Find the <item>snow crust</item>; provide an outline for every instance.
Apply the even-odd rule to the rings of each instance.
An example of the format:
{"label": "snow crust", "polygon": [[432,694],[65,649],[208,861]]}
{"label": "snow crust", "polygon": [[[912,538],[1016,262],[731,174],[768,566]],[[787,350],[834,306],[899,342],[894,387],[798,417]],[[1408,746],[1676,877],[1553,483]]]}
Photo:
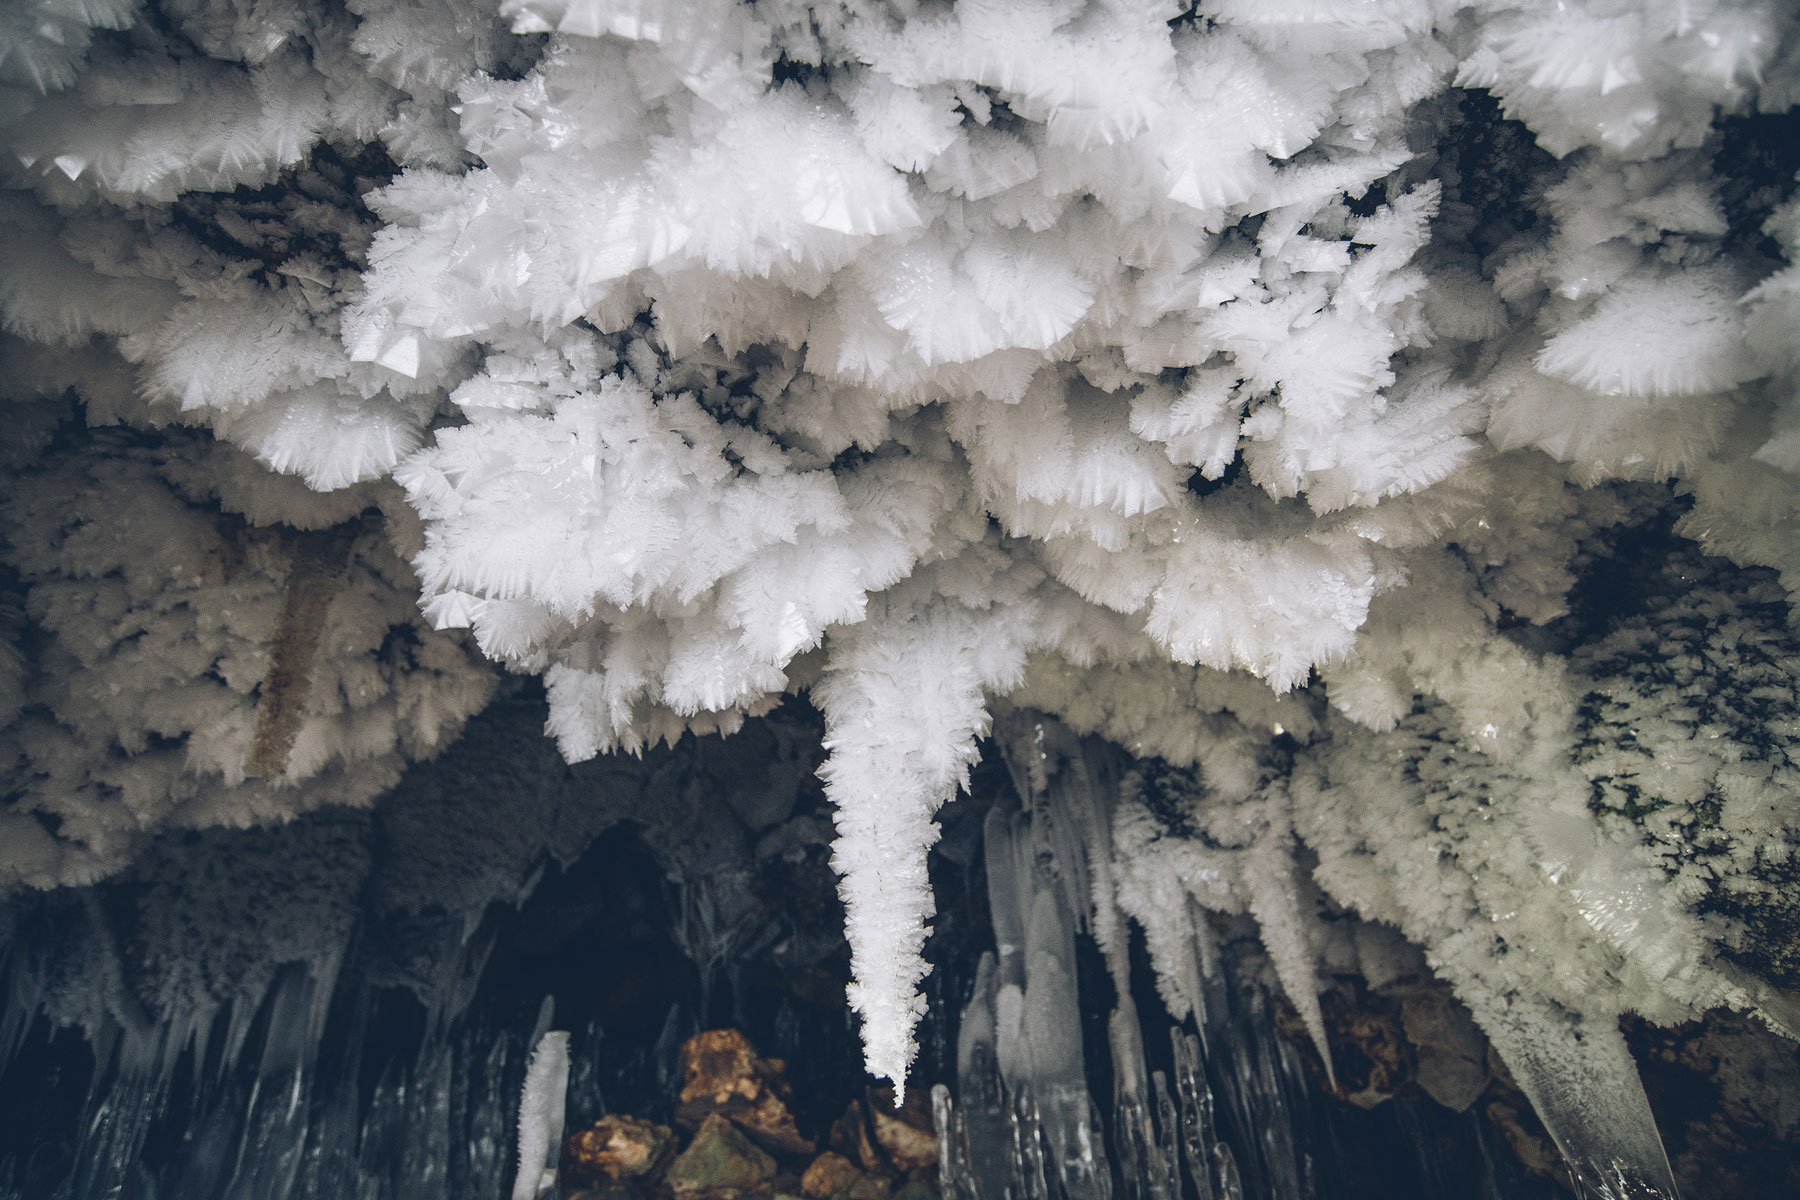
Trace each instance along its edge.
{"label": "snow crust", "polygon": [[[1780,1015],[1789,979],[1754,950],[1797,840],[1785,745],[1793,708],[1784,598],[1755,603],[1752,640],[1715,580],[1590,646],[1553,632],[1605,532],[1653,519],[1635,482],[1674,479],[1689,505],[1675,528],[1711,553],[1799,580],[1800,200],[1745,216],[1716,123],[1800,100],[1800,41],[1790,7],[1770,0],[1159,2],[552,0],[234,4],[204,0],[24,0],[0,14],[0,311],[9,420],[5,628],[0,881],[40,886],[98,878],[159,824],[267,821],[322,803],[366,802],[487,700],[492,662],[546,678],[552,736],[570,761],[718,731],[806,689],[826,716],[843,888],[870,1070],[902,1084],[914,1049],[934,812],[961,786],[996,713],[1037,712],[1117,742],[1145,763],[1088,853],[1157,953],[1171,1009],[1190,1005],[1191,905],[1253,914],[1313,1035],[1311,892],[1401,929],[1455,985],[1571,1150],[1660,1179],[1630,1096],[1596,1132],[1560,1098],[1618,1091],[1617,1013],[1674,1021],[1719,1003]],[[1767,674],[1769,692],[1722,727],[1692,705]],[[1649,667],[1685,629],[1678,687]],[[1675,848],[1700,820],[1720,855]]]}

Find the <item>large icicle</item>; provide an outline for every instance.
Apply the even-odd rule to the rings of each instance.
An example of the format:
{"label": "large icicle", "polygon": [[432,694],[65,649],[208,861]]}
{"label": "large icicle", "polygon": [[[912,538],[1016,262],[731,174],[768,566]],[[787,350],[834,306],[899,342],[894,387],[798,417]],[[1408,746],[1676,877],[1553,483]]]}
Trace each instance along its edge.
{"label": "large icicle", "polygon": [[[1111,817],[1115,787],[1109,762],[1056,719],[1023,709],[1009,715],[998,738],[1016,788],[1030,811],[1029,829],[1040,860],[1048,864],[1047,881],[1057,886],[1061,903],[1069,908],[1070,931],[1084,924],[1092,931],[1105,959],[1117,999],[1107,1025],[1115,1085],[1116,1124],[1122,1131],[1121,1166],[1129,1186],[1158,1200],[1173,1200],[1180,1189],[1167,1182],[1173,1160],[1159,1145],[1151,1123],[1151,1101],[1138,1015],[1131,991],[1126,932],[1111,873]],[[1089,1128],[1085,1084],[1079,1106],[1070,1099],[1061,1117],[1066,1123],[1064,1137]]]}
{"label": "large icicle", "polygon": [[1109,1182],[1104,1154],[1098,1151],[1100,1132],[1090,1122],[1090,1104],[1086,1081],[1080,1008],[1075,973],[1074,920],[1054,890],[1040,887],[1033,898],[1028,944],[1025,1029],[1032,1069],[1028,1093],[1035,1101],[1063,1196],[1070,1200],[1106,1200]]}
{"label": "large icicle", "polygon": [[1001,1196],[992,1161],[978,1157],[1003,1145],[992,1111],[1006,1102],[996,1094],[986,1068],[987,1037],[992,1037],[992,1057],[1011,1103],[1013,1158],[1029,1191],[1041,1170],[1054,1193],[1070,1200],[1108,1200],[1110,1172],[1088,1090],[1075,957],[1076,915],[1050,854],[1042,850],[1030,816],[994,808],[986,819],[985,844],[990,907],[999,954],[982,962],[975,994],[965,1013],[958,1063],[967,1109],[965,1123],[984,1195]]}
{"label": "large icicle", "polygon": [[[1009,1107],[998,1070],[995,1013],[1000,980],[996,956],[984,953],[978,967],[973,996],[963,1014],[958,1043],[957,1081],[960,1104],[955,1112],[954,1151],[962,1157],[964,1168],[954,1200],[992,1200],[1003,1195],[1010,1181]],[[963,1195],[964,1186],[976,1192],[976,1198]],[[943,1196],[952,1200],[948,1189]]]}
{"label": "large icicle", "polygon": [[1316,952],[1307,936],[1299,902],[1306,888],[1294,863],[1291,834],[1285,824],[1265,832],[1245,853],[1245,861],[1239,873],[1248,908],[1257,921],[1264,946],[1283,989],[1300,1016],[1322,1064],[1330,1087],[1337,1089],[1336,1077],[1318,998],[1319,986],[1314,966]]}
{"label": "large icicle", "polygon": [[871,1074],[893,1081],[899,1101],[916,1047],[912,1032],[926,1005],[916,985],[929,969],[921,954],[927,923],[935,912],[925,858],[938,833],[932,817],[966,780],[988,721],[983,688],[1016,676],[1024,664],[1015,621],[932,596],[923,580],[886,603],[884,613],[833,635],[829,666],[811,694],[826,716],[828,760],[819,771],[835,809],[837,834],[832,863],[840,875],[854,979],[848,990],[850,1004],[862,1017],[866,1065]]}
{"label": "large icicle", "polygon": [[[1511,1070],[1583,1184],[1605,1200],[1674,1196],[1671,1171],[1634,1065],[1615,1023],[1634,998],[1620,983],[1643,977],[1612,943],[1600,938],[1567,884],[1568,861],[1546,863],[1542,848],[1581,849],[1585,815],[1562,794],[1583,795],[1581,782],[1517,770],[1446,735],[1447,713],[1422,704],[1389,733],[1359,740],[1344,739],[1291,779],[1296,829],[1320,857],[1315,877],[1332,895],[1374,917],[1393,921],[1409,939],[1425,947],[1433,969],[1454,988]],[[1560,810],[1571,808],[1568,833],[1551,840]],[[1555,726],[1542,742],[1555,748]]]}
{"label": "large icicle", "polygon": [[1503,999],[1474,999],[1471,1006],[1483,1028],[1546,1127],[1583,1188],[1597,1200],[1673,1200],[1679,1194],[1636,1066],[1614,1019],[1585,1018],[1554,1003],[1516,993]]}

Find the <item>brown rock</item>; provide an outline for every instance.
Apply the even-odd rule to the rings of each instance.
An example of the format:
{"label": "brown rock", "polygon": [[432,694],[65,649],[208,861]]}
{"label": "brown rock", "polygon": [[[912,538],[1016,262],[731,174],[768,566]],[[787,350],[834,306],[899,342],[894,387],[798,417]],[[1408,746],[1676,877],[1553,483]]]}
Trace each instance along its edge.
{"label": "brown rock", "polygon": [[754,1187],[776,1175],[776,1163],[770,1156],[749,1141],[731,1122],[715,1114],[704,1119],[691,1144],[669,1165],[664,1181],[678,1196],[733,1193]]}
{"label": "brown rock", "polygon": [[832,1126],[829,1136],[830,1149],[850,1160],[866,1171],[883,1171],[891,1169],[870,1130],[865,1108],[860,1101],[852,1100],[845,1112]]}
{"label": "brown rock", "polygon": [[897,1110],[893,1105],[892,1086],[883,1085],[869,1090],[868,1111],[874,1137],[890,1161],[903,1173],[933,1167],[937,1164],[938,1148],[932,1120],[917,1088],[908,1096],[905,1105]]}
{"label": "brown rock", "polygon": [[680,1100],[684,1103],[706,1099],[715,1104],[722,1104],[735,1095],[748,1100],[761,1088],[756,1073],[758,1059],[747,1038],[737,1030],[714,1030],[702,1032],[689,1039],[679,1051],[684,1080]]}
{"label": "brown rock", "polygon": [[1735,1200],[1789,1200],[1800,1195],[1800,1049],[1755,1018],[1716,1009],[1699,1021],[1661,1028],[1634,1016],[1623,1019],[1624,1032],[1637,1060],[1649,1102],[1664,1137],[1682,1196],[1731,1197]]}
{"label": "brown rock", "polygon": [[1433,989],[1406,997],[1402,1006],[1405,1034],[1414,1043],[1417,1053],[1416,1082],[1438,1103],[1457,1112],[1466,1111],[1486,1088],[1489,1076],[1486,1066],[1486,1043],[1469,1012],[1444,990]]}
{"label": "brown rock", "polygon": [[815,1144],[800,1135],[788,1106],[789,1092],[784,1078],[785,1066],[779,1059],[759,1059],[747,1039],[736,1030],[718,1030],[699,1033],[682,1046],[681,1055],[684,1083],[674,1118],[683,1128],[698,1129],[710,1115],[724,1116],[765,1148],[782,1153],[811,1155]]}
{"label": "brown rock", "polygon": [[1415,1075],[1414,1049],[1403,1028],[1399,1001],[1349,985],[1322,991],[1318,999],[1335,1072],[1335,1089],[1326,1077],[1305,1024],[1285,997],[1277,998],[1275,1025],[1298,1049],[1316,1080],[1339,1098],[1365,1108],[1374,1108],[1397,1093]]}
{"label": "brown rock", "polygon": [[848,1200],[889,1200],[891,1193],[891,1186],[888,1181],[879,1177],[865,1174],[859,1177],[849,1190]]}
{"label": "brown rock", "polygon": [[585,1188],[565,1195],[564,1200],[640,1200],[639,1194],[629,1182],[608,1180],[593,1188]]}
{"label": "brown rock", "polygon": [[667,1158],[674,1145],[673,1133],[669,1128],[628,1116],[612,1115],[600,1119],[593,1126],[570,1135],[564,1142],[562,1153],[563,1180],[576,1186],[596,1187],[603,1181],[642,1177],[651,1173]]}
{"label": "brown rock", "polygon": [[802,1178],[802,1192],[813,1200],[832,1200],[839,1197],[847,1197],[855,1183],[863,1178],[863,1172],[841,1155],[828,1150],[819,1156],[807,1169]]}

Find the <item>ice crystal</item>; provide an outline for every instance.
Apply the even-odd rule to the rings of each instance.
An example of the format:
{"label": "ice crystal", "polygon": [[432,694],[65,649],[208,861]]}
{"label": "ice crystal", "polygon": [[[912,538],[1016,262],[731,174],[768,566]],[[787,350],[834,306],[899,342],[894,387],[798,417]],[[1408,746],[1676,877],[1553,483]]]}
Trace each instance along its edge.
{"label": "ice crystal", "polygon": [[2,878],[45,885],[114,870],[137,832],[164,822],[267,820],[329,796],[365,800],[484,701],[490,681],[449,631],[465,627],[487,658],[547,680],[550,732],[570,760],[736,727],[791,692],[809,691],[826,717],[843,889],[870,1067],[902,1082],[913,1050],[934,813],[961,785],[995,713],[1035,710],[1193,778],[1172,792],[1150,766],[1085,836],[1115,894],[1058,900],[1140,919],[1159,958],[1192,959],[1191,904],[1251,914],[1315,1038],[1308,888],[1400,928],[1459,989],[1570,1149],[1660,1177],[1630,1103],[1610,1144],[1573,1098],[1619,1083],[1612,1019],[1627,1009],[1670,1020],[1720,1002],[1776,1013],[1792,964],[1774,952],[1796,823],[1777,766],[1791,673],[1784,596],[1725,583],[1710,563],[1597,643],[1561,628],[1602,531],[1642,519],[1616,482],[1675,480],[1689,507],[1675,528],[1709,552],[1800,580],[1796,304],[1800,208],[1719,130],[1722,119],[1775,122],[1800,93],[1800,37],[1785,4],[1483,0],[958,3],[689,0],[360,0],[348,5],[32,0],[0,16],[0,312],[16,428],[7,550],[31,623],[0,667],[11,759]]}

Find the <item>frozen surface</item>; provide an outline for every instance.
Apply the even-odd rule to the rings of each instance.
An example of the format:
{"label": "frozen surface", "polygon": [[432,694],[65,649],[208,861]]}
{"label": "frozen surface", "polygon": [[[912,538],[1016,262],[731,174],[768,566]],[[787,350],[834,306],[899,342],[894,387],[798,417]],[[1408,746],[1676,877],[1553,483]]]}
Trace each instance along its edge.
{"label": "frozen surface", "polygon": [[[1609,1088],[1604,1121],[1571,1117],[1550,1049],[1631,1012],[1669,1023],[1724,1005],[1792,1024],[1797,822],[1790,755],[1800,459],[1800,203],[1791,196],[1800,32],[1780,0],[1479,0],[958,3],[689,0],[358,0],[351,4],[20,0],[0,18],[0,336],[6,542],[0,592],[0,888],[55,888],[117,876],[158,831],[276,823],[327,805],[364,805],[444,747],[510,671],[544,678],[555,747],[572,763],[720,732],[805,691],[823,714],[857,1011],[871,1070],[903,1086],[916,1048],[936,815],[997,731],[1031,810],[993,973],[993,1071],[1031,1091],[998,1107],[1034,1173],[1082,1161],[1067,1028],[1066,937],[1094,936],[1117,982],[1128,919],[1142,926],[1169,1010],[1204,1015],[1205,914],[1248,917],[1329,1071],[1316,983],[1331,905],[1402,931],[1512,1056],[1571,1157],[1666,1182],[1631,1088]],[[1110,1038],[1137,1181],[1166,1190],[1180,1090],[1141,1065],[1144,1016],[1121,1001]],[[1668,525],[1711,556],[1676,551],[1632,613],[1595,600],[1595,581]],[[690,898],[686,935],[702,958],[730,943],[730,885]],[[1029,750],[1036,715],[1129,753],[1109,777],[1051,743]],[[1578,1078],[1615,1079],[1610,1034],[1583,1035]]]}

